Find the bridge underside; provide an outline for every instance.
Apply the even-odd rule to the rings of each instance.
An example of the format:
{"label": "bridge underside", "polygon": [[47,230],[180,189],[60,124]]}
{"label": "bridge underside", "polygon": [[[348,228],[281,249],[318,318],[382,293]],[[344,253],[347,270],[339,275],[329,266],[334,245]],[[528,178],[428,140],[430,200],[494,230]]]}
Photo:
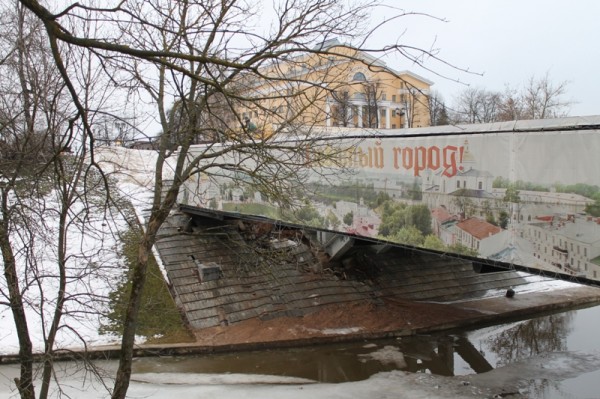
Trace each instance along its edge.
{"label": "bridge underside", "polygon": [[206,215],[177,213],[171,216],[160,231],[156,246],[167,275],[175,299],[185,315],[190,326],[195,330],[218,326],[226,326],[250,320],[266,321],[284,317],[297,317],[316,313],[328,307],[361,305],[363,309],[399,309],[392,304],[411,302],[428,302],[424,308],[438,306],[431,302],[442,303],[474,300],[494,297],[503,299],[507,289],[511,287],[518,293],[531,291],[532,287],[552,280],[546,277],[529,275],[512,270],[477,273],[471,261],[364,240],[359,237],[352,237],[353,243],[335,256],[326,253],[325,248],[318,240],[318,232],[257,221],[249,221],[220,214]]}

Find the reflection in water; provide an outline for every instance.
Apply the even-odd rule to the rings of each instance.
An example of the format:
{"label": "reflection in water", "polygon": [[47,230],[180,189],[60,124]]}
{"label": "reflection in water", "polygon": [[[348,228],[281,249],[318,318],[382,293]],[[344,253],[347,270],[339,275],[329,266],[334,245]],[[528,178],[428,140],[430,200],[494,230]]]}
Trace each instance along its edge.
{"label": "reflection in water", "polygon": [[[392,340],[317,346],[301,348],[209,355],[193,357],[149,358],[136,359],[134,372],[240,373],[278,375],[304,378],[324,382],[341,382],[363,380],[379,372],[397,370],[419,373],[429,373],[447,376],[482,373],[535,356],[565,351],[598,349],[597,340],[593,332],[598,329],[583,322],[593,319],[600,320],[600,307],[586,309],[545,316],[534,319],[462,333],[404,337]],[[562,394],[565,385],[548,379],[529,380],[528,396],[534,398],[545,398]],[[594,335],[588,338],[582,337],[582,330]]]}
{"label": "reflection in water", "polygon": [[489,349],[495,353],[497,360],[496,366],[502,366],[518,360],[540,354],[549,352],[566,350],[566,338],[571,330],[571,324],[574,312],[573,311],[551,315],[530,320],[519,323],[513,327],[505,330],[495,336],[488,338],[489,344]]}
{"label": "reflection in water", "polygon": [[328,382],[342,382],[363,380],[381,371],[388,371],[399,369],[394,362],[382,362],[369,357],[361,357],[381,349],[381,345],[368,345],[361,344],[332,345],[302,348],[220,354],[200,356],[162,358],[159,362],[152,358],[138,358],[134,365],[134,372],[178,372],[201,373],[245,373],[275,375],[306,378],[317,381]]}
{"label": "reflection in water", "polygon": [[[547,353],[567,350],[567,337],[572,330],[572,322],[575,312],[571,311],[563,313],[550,315],[518,323],[512,327],[504,330],[498,334],[487,338],[487,347],[496,356],[496,367],[504,366],[529,357]],[[534,397],[543,398],[550,389],[560,392],[560,382],[543,379],[529,380],[528,392]]]}
{"label": "reflection in water", "polygon": [[[300,377],[325,382],[338,382],[363,380],[378,372],[398,369],[411,372],[428,372],[439,375],[450,376],[468,373],[482,373],[527,357],[549,352],[565,350],[565,340],[572,317],[571,312],[520,322],[480,341],[475,345],[476,338],[470,338],[466,335],[443,335],[413,336],[368,344],[354,343],[301,348],[187,357],[164,358],[158,363],[152,358],[137,359],[136,372],[251,373]],[[457,359],[467,365],[468,371],[454,370]]]}

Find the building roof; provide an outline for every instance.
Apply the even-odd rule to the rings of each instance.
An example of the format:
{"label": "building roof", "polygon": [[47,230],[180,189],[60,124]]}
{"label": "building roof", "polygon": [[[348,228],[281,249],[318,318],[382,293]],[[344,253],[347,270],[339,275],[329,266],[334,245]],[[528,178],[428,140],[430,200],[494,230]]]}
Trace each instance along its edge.
{"label": "building roof", "polygon": [[596,257],[590,260],[590,263],[592,263],[596,265],[600,266],[600,256]]}
{"label": "building roof", "polygon": [[454,218],[448,211],[446,208],[440,207],[438,207],[431,210],[431,214],[432,218],[436,219],[438,222],[443,223],[450,220]]}
{"label": "building roof", "polygon": [[[456,177],[494,177],[490,172],[472,168],[469,168],[465,170],[461,170],[457,171]],[[444,170],[439,170],[435,172],[435,175],[440,176],[444,173]]]}
{"label": "building roof", "polygon": [[[591,116],[583,116],[548,119],[524,120],[500,122],[475,124],[447,125],[405,129],[401,131],[403,135],[463,135],[480,133],[522,132],[568,131],[580,129],[583,130],[600,129],[600,115],[593,115]],[[399,129],[385,129],[378,134],[383,135],[397,135]]]}
{"label": "building roof", "polygon": [[462,188],[454,191],[449,194],[449,195],[473,198],[482,198],[495,199],[496,197],[484,190],[468,189]]}
{"label": "building roof", "polygon": [[499,233],[503,230],[501,228],[485,221],[477,218],[470,218],[460,222],[455,226],[468,233],[474,237],[481,240],[489,237]]}
{"label": "building roof", "polygon": [[[359,56],[370,65],[376,65],[381,67],[387,69],[393,73],[398,76],[403,75],[409,76],[414,79],[422,82],[430,86],[434,85],[434,82],[419,75],[411,71],[407,70],[398,71],[390,67],[383,61],[379,58],[374,57],[371,55],[361,50]],[[324,51],[334,47],[340,46],[355,49],[355,47],[351,45],[340,42],[337,38],[332,38],[334,39],[329,39],[315,46],[314,50],[320,51]]]}
{"label": "building roof", "polygon": [[494,177],[490,172],[486,171],[484,171],[472,168],[462,171],[458,171],[457,175],[460,176],[485,177]]}
{"label": "building roof", "polygon": [[[544,229],[556,235],[559,235],[573,241],[585,244],[596,245],[600,242],[600,223],[599,219],[583,217],[576,217],[571,221],[560,220],[560,217],[553,217],[554,222],[548,221],[533,223],[531,225]],[[547,220],[549,216],[541,216],[545,219],[540,220]]]}

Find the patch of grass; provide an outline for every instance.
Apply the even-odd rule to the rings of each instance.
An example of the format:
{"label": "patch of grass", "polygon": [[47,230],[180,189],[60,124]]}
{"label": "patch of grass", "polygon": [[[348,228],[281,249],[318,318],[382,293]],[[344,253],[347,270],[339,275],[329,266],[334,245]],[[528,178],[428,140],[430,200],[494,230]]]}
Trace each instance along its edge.
{"label": "patch of grass", "polygon": [[[181,315],[169,291],[164,278],[153,255],[149,260],[146,283],[142,295],[142,301],[137,325],[136,334],[146,337],[148,343],[163,343],[192,342],[194,339],[190,332],[185,326]],[[100,333],[122,334],[124,317],[131,286],[130,281],[130,273],[126,273],[121,281],[109,296],[110,310],[107,323],[101,326]],[[142,232],[137,228],[132,228],[122,235],[123,245],[121,256],[129,271],[136,262],[138,243]]]}
{"label": "patch of grass", "polygon": [[279,210],[275,207],[271,205],[264,204],[250,203],[227,203],[223,202],[223,211],[244,213],[242,214],[261,215],[271,218],[276,219],[280,217]]}

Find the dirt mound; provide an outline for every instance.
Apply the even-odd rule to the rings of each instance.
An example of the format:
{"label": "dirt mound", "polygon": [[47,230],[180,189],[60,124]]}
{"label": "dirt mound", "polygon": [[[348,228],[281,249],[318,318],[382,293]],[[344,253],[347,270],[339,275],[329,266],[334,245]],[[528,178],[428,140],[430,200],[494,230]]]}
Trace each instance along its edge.
{"label": "dirt mound", "polygon": [[226,326],[212,327],[195,331],[198,345],[225,345],[245,343],[271,342],[320,338],[318,337],[361,336],[365,337],[406,330],[411,330],[445,324],[479,315],[478,312],[456,308],[451,305],[390,300],[381,305],[355,303],[330,305],[316,312],[299,317],[282,317],[264,321],[252,319]]}

